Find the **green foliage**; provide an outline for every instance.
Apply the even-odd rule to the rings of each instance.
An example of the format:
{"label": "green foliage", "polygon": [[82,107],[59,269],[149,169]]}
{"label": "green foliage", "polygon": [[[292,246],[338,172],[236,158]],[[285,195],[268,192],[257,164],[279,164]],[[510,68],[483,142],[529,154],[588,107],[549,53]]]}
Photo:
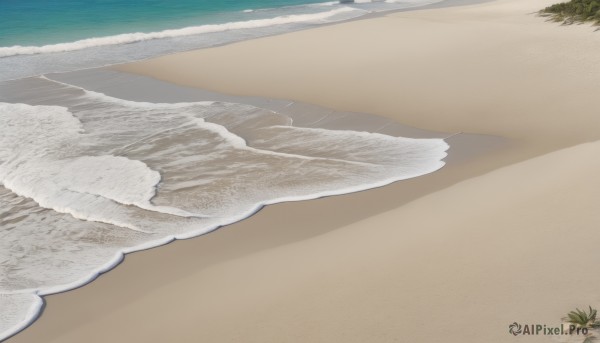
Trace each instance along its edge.
{"label": "green foliage", "polygon": [[597,311],[590,306],[589,307],[589,312],[583,311],[577,308],[575,311],[572,311],[567,314],[567,321],[572,324],[575,324],[581,327],[586,328],[595,328],[600,327],[600,321],[596,320],[597,315]]}
{"label": "green foliage", "polygon": [[600,0],[570,0],[572,1],[552,5],[540,11],[540,14],[549,16],[556,21],[562,21],[568,24],[575,22],[582,22],[591,21],[600,26]]}

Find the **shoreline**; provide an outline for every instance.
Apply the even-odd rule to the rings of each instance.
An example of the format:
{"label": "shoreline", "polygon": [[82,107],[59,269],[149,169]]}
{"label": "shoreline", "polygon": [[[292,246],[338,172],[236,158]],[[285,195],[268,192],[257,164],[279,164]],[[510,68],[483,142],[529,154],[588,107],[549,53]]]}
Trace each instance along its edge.
{"label": "shoreline", "polygon": [[[214,100],[249,104],[278,111],[285,106],[284,113],[293,117],[295,123],[300,123],[300,127],[328,128],[334,130],[363,130],[373,132],[384,132],[389,135],[417,138],[443,138],[455,145],[467,146],[475,141],[481,149],[465,153],[455,147],[450,158],[443,158],[453,165],[459,160],[469,160],[488,150],[499,149],[503,142],[497,138],[463,134],[447,134],[431,132],[409,127],[367,114],[333,111],[306,104],[282,102],[259,98],[241,98],[208,92],[190,92],[174,85],[142,77],[99,69],[50,75],[42,78],[29,78],[17,81],[3,82],[0,87],[3,93],[0,97],[1,101],[38,104],[38,102],[54,104],[49,98],[35,99],[34,94],[39,93],[43,95],[40,82],[57,83],[67,86],[81,87],[81,90],[90,91],[110,90],[109,94],[120,99],[145,102],[151,100],[159,103],[198,102]],[[55,286],[34,293],[41,297],[41,305],[36,307],[43,309],[31,318],[31,322],[5,339],[10,339],[36,322],[46,307],[45,299],[50,296],[65,294],[88,285],[104,274],[110,272],[124,261],[125,257],[133,253],[147,251],[171,244],[176,241],[197,238],[242,221],[256,214],[264,207],[282,203],[292,203],[342,195],[349,195],[383,187],[403,180],[387,180],[381,183],[365,185],[357,189],[341,189],[331,193],[300,199],[280,199],[267,203],[260,204],[254,211],[246,214],[230,223],[222,225],[203,233],[184,234],[177,237],[168,236],[163,239],[127,249],[83,279],[79,280],[67,285]],[[302,118],[309,106],[312,118]],[[381,131],[368,128],[381,127]],[[37,90],[30,94],[30,89]],[[58,102],[57,105],[65,105]]]}
{"label": "shoreline", "polygon": [[[383,132],[389,135],[416,138],[441,138],[452,143],[452,153],[444,158],[445,162],[454,165],[466,160],[471,160],[484,153],[500,149],[505,142],[499,138],[457,133],[452,135],[432,132],[412,128],[371,115],[358,113],[338,112],[319,108],[308,104],[281,102],[268,99],[235,97],[203,91],[196,92],[191,89],[186,89],[170,84],[138,76],[112,72],[108,70],[99,69],[49,75],[48,82],[55,82],[68,86],[81,87],[82,90],[93,91],[109,90],[110,95],[126,100],[146,102],[151,101],[161,103],[216,101],[252,104],[261,108],[266,108],[278,111],[285,107],[284,114],[293,116],[296,126],[303,127],[326,128],[334,130],[363,130],[371,132]],[[141,246],[129,248],[116,256],[107,264],[94,271],[92,275],[68,285],[57,286],[34,292],[44,299],[49,296],[64,294],[88,285],[102,275],[111,271],[124,261],[125,256],[133,253],[145,251],[171,244],[176,241],[197,238],[242,221],[256,214],[264,207],[282,203],[291,203],[343,195],[349,195],[383,187],[403,180],[388,180],[382,183],[368,185],[356,190],[337,190],[331,194],[310,197],[306,199],[281,199],[260,205],[256,210],[246,214],[232,222],[199,234],[188,234],[178,237],[166,237],[160,241],[145,243]],[[7,82],[0,86],[5,98],[0,100],[9,102],[18,101],[37,103],[27,90],[40,88],[38,78],[28,78],[17,82]],[[311,111],[312,118],[303,116],[307,110],[307,105]],[[37,314],[25,328],[34,323],[39,316]],[[468,145],[477,145],[478,149],[468,149]],[[45,303],[42,299],[41,308],[45,308]],[[9,338],[19,333],[22,329],[7,338]],[[368,128],[381,127],[381,130]]]}
{"label": "shoreline", "polygon": [[[570,67],[558,71],[560,75],[552,75],[546,81],[561,91],[566,86],[555,84],[556,80],[564,81],[570,87],[576,87],[582,95],[567,93],[568,101],[555,99],[554,103],[542,104],[517,95],[521,88],[512,92],[506,86],[504,97],[508,108],[517,109],[520,116],[524,109],[536,111],[519,122],[510,122],[500,117],[504,113],[493,106],[500,104],[480,88],[478,95],[483,96],[479,106],[493,113],[484,116],[483,122],[471,122],[477,118],[474,110],[467,115],[459,115],[466,107],[460,102],[452,99],[456,92],[443,93],[444,87],[434,88],[431,92],[443,103],[438,106],[427,102],[425,94],[411,101],[394,104],[384,97],[371,99],[368,104],[357,104],[352,101],[361,90],[349,89],[343,74],[329,70],[330,77],[325,78],[326,85],[319,85],[315,91],[310,91],[315,85],[303,79],[301,88],[279,87],[269,80],[258,82],[257,74],[269,69],[287,72],[284,76],[294,80],[294,75],[288,66],[279,67],[270,63],[271,54],[279,50],[283,42],[288,39],[294,44],[308,44],[312,41],[327,44],[327,37],[334,36],[346,31],[352,31],[351,25],[358,25],[362,29],[375,28],[377,32],[387,32],[382,27],[392,26],[403,29],[406,24],[417,29],[423,29],[434,20],[459,23],[473,13],[462,14],[447,8],[442,10],[424,10],[391,15],[400,17],[410,23],[382,23],[376,19],[359,24],[346,23],[291,33],[192,52],[193,56],[186,60],[186,52],[118,68],[129,68],[129,72],[134,71],[188,86],[192,84],[175,71],[179,65],[190,70],[190,61],[217,59],[220,63],[204,63],[218,68],[214,72],[206,68],[195,68],[192,77],[198,78],[193,86],[205,88],[207,80],[202,74],[221,75],[220,79],[227,79],[227,94],[237,94],[259,96],[277,98],[290,98],[342,111],[369,108],[368,113],[375,113],[403,123],[437,131],[454,132],[464,131],[499,135],[508,138],[510,143],[503,149],[474,160],[460,161],[449,168],[421,177],[366,191],[296,203],[285,203],[268,206],[252,217],[197,239],[175,242],[163,247],[126,256],[125,262],[109,273],[101,276],[90,285],[70,292],[47,297],[48,305],[43,316],[27,330],[11,338],[10,342],[33,342],[43,337],[49,342],[75,342],[85,338],[90,342],[105,341],[109,337],[133,340],[142,337],[150,341],[168,339],[157,325],[147,332],[134,332],[141,323],[118,322],[132,316],[143,316],[145,320],[157,324],[166,319],[158,313],[149,313],[150,309],[165,306],[173,311],[178,310],[188,314],[195,314],[209,321],[213,318],[235,319],[238,326],[228,339],[241,339],[240,332],[253,335],[248,341],[279,341],[291,332],[298,336],[296,341],[303,341],[300,328],[294,325],[291,318],[296,318],[307,324],[309,309],[321,306],[310,299],[328,299],[323,294],[331,296],[336,306],[328,307],[326,312],[332,316],[344,315],[346,308],[343,303],[348,302],[371,311],[376,311],[372,304],[381,304],[387,310],[373,313],[379,319],[383,314],[390,317],[382,322],[391,325],[389,318],[401,318],[408,328],[414,328],[415,311],[435,304],[434,299],[440,300],[435,292],[444,292],[442,287],[429,292],[427,283],[419,284],[419,268],[436,270],[426,278],[435,285],[443,281],[443,277],[449,277],[441,267],[456,267],[452,259],[441,259],[440,269],[427,264],[418,263],[414,265],[399,263],[401,273],[397,274],[399,267],[390,261],[391,256],[404,256],[404,252],[394,251],[401,247],[410,251],[419,247],[426,251],[430,250],[423,233],[410,228],[404,235],[393,232],[394,221],[406,220],[417,227],[431,230],[437,234],[430,237],[434,242],[440,256],[452,256],[455,252],[442,238],[462,247],[466,258],[477,257],[495,266],[493,253],[486,252],[483,247],[487,242],[475,239],[482,245],[474,248],[461,241],[464,233],[476,234],[475,227],[483,224],[500,230],[499,225],[486,222],[492,217],[502,222],[499,215],[521,213],[521,209],[512,206],[507,202],[517,199],[528,204],[536,213],[532,218],[514,223],[515,227],[507,232],[513,234],[522,228],[524,235],[531,238],[539,229],[541,215],[535,206],[539,204],[539,210],[555,209],[553,215],[560,221],[562,213],[569,213],[569,220],[577,220],[581,228],[575,231],[576,237],[582,237],[584,233],[590,237],[597,235],[590,226],[593,213],[570,207],[568,202],[556,200],[559,205],[546,202],[539,194],[559,187],[565,193],[572,197],[585,195],[586,208],[595,206],[593,189],[583,195],[573,193],[575,184],[595,184],[590,171],[598,165],[584,159],[597,150],[597,143],[583,144],[588,141],[597,141],[600,137],[594,130],[593,103],[588,101],[577,107],[583,111],[568,119],[560,115],[566,104],[576,103],[592,92],[596,81],[597,73],[588,80],[576,85],[565,71],[573,72],[571,63],[575,53],[566,52],[567,61],[563,66]],[[362,329],[355,326],[363,317],[350,316],[349,322],[337,323],[334,331],[331,327],[320,330],[309,325],[311,338],[345,338],[349,341],[365,338],[364,334],[377,328],[378,324],[369,319]],[[194,324],[188,320],[178,324],[173,317],[169,327],[176,327],[184,342],[202,337],[207,338],[225,337],[228,324],[207,324],[208,333],[193,331]],[[516,15],[503,22],[504,17],[495,13],[513,13],[514,9],[522,10],[514,0],[502,0],[470,7],[468,11],[481,11],[501,24],[502,30],[512,21],[516,21]],[[435,340],[461,337],[461,342],[468,341],[448,324],[431,333],[410,329],[404,334],[415,339],[427,337]],[[356,65],[374,69],[379,73],[399,68],[390,61],[380,68],[374,68],[358,51],[376,51],[363,38],[351,59]],[[240,76],[239,70],[227,70],[231,65],[228,56],[238,56],[231,52],[243,53],[259,70],[253,75]],[[483,230],[492,236],[500,235],[502,239],[493,250],[497,253],[514,253],[518,256],[532,256],[525,252],[525,246],[512,247],[502,232]],[[452,235],[440,230],[441,222],[425,217],[429,208],[443,209],[446,205],[459,213],[445,213],[445,221],[450,224]],[[197,296],[202,300],[195,305],[202,306],[204,300],[211,311],[198,313],[199,308],[192,308],[185,305],[186,293],[198,286],[207,289]],[[417,278],[408,283],[413,285],[403,289],[404,295],[392,293],[390,288],[383,282],[382,276],[390,273],[393,283],[401,287],[405,272]],[[565,175],[580,176],[580,178],[553,176],[536,180],[521,176],[543,171],[549,166],[560,166]],[[267,276],[260,270],[277,270],[295,282],[283,282],[288,288],[273,289]],[[473,206],[481,206],[481,212],[489,215],[486,220],[475,220],[456,203],[457,197]],[[534,80],[540,89],[529,89],[528,96],[547,96],[558,92],[540,83],[542,73],[534,73]],[[450,277],[454,286],[465,286],[477,296],[481,294],[493,295],[503,292],[492,285],[486,285],[492,290],[483,290]],[[301,73],[312,73],[313,64],[282,58],[288,65],[298,65]],[[505,323],[501,320],[498,332],[488,332],[490,325],[482,325],[484,333],[496,340],[505,335]],[[549,225],[558,236],[549,239],[545,244],[556,247],[561,234],[570,233],[566,228]],[[349,247],[362,249],[358,255],[364,259],[353,257],[343,248],[333,248],[337,241],[346,242]],[[563,34],[560,39],[576,39],[576,44],[582,44],[583,30],[578,28],[574,32]],[[287,330],[270,333],[259,325],[263,323],[281,323]],[[506,85],[515,86],[515,74],[501,75],[495,74],[494,80],[502,82]],[[545,308],[544,313],[537,313],[545,320],[552,320],[556,315],[558,304]],[[450,301],[459,304],[465,295],[452,288],[447,291]],[[489,273],[483,273],[476,264],[468,263],[468,274],[472,277],[484,275],[490,277]],[[561,288],[556,290],[544,289],[544,294],[568,294],[573,289],[561,282]],[[487,35],[497,41],[519,47],[519,43],[499,36],[497,26],[495,35]],[[321,284],[320,294],[316,294],[311,282],[317,282],[316,274],[331,283]],[[234,287],[227,280],[255,285],[247,292]],[[529,259],[525,267],[517,267],[514,273],[524,276],[535,260]],[[382,300],[410,304],[407,311],[404,307],[393,308],[383,304]],[[366,285],[360,276],[364,273],[376,275],[377,282]],[[326,49],[327,66],[332,66],[339,56]],[[486,51],[466,50],[457,54],[471,62],[477,60],[467,55],[474,51],[480,55]],[[578,170],[562,165],[569,160],[591,169]],[[526,246],[548,259],[550,252],[541,247]],[[390,88],[383,74],[378,74],[379,80],[384,79],[376,89],[383,91]],[[433,115],[436,109],[448,108],[448,119]],[[476,201],[482,197],[500,207],[502,211]],[[303,293],[300,301],[309,305],[292,301],[293,290]],[[478,192],[479,187],[498,195],[500,200],[488,198],[485,192]],[[231,291],[242,292],[234,297],[241,303],[227,303]],[[527,319],[538,320],[531,314],[535,309],[521,309]],[[423,61],[416,67],[420,72],[427,71],[429,61]],[[449,61],[462,70],[466,61],[458,59]],[[260,314],[256,319],[250,316],[252,306],[258,306]],[[262,276],[258,283],[245,270],[252,270]],[[334,286],[349,290],[345,296],[336,295]],[[480,80],[476,73],[463,75],[468,81]],[[282,323],[270,314],[284,313],[286,320]],[[545,114],[549,114],[557,123],[542,123]],[[522,185],[512,193],[506,194],[505,188],[513,185]],[[492,62],[500,66],[500,73],[507,63],[497,58]],[[467,21],[463,33],[472,29],[477,23]],[[448,74],[432,75],[437,82],[443,81]],[[378,336],[377,341],[389,341],[396,336]],[[355,331],[356,337],[343,336],[343,330]],[[387,326],[379,328],[396,334],[400,333],[394,328]],[[574,300],[561,298],[560,305],[573,304]],[[316,254],[307,256],[310,247],[319,247]],[[365,295],[357,290],[371,289],[375,295]],[[448,313],[437,309],[434,316],[441,318]],[[417,89],[404,98],[419,92],[424,85],[417,82]],[[339,87],[333,87],[330,78],[342,78],[336,82]],[[471,311],[463,311],[459,319],[466,319]],[[349,265],[343,264],[342,256],[354,262]],[[569,261],[553,261],[562,266],[569,265]],[[416,74],[403,82],[418,81]],[[597,296],[592,289],[585,289],[589,296]],[[156,273],[155,265],[164,265],[160,273]],[[502,276],[509,275],[506,270],[495,270]],[[213,90],[224,91],[223,85],[216,85]],[[266,299],[266,290],[277,291]],[[422,302],[416,303],[409,301],[411,295]],[[594,276],[586,275],[587,280],[599,281]],[[541,29],[534,34],[552,34]],[[549,63],[542,66],[543,72],[548,72]],[[166,75],[156,75],[156,70],[162,69]],[[111,330],[97,331],[107,325],[111,326]],[[531,189],[526,186],[531,181],[537,185]],[[518,127],[533,122],[535,127]],[[215,301],[205,298],[207,294],[216,297]],[[256,87],[249,87],[246,81],[253,81]],[[516,289],[511,288],[511,293],[517,300]],[[368,82],[375,78],[367,78],[367,85],[362,85],[363,89],[369,87]],[[373,246],[363,246],[364,241],[372,242]],[[258,63],[253,56],[260,56],[263,61]],[[425,110],[417,111],[417,105],[425,106]],[[342,49],[351,42],[345,38]],[[523,279],[516,284],[528,286]],[[487,302],[493,306],[498,304],[491,299]],[[481,279],[473,278],[474,283],[482,283]],[[297,263],[305,257],[310,262]],[[544,307],[538,302],[534,302],[536,308]],[[475,89],[463,84],[464,90]],[[442,45],[442,50],[454,47]],[[559,108],[554,110],[551,106],[559,104]],[[492,274],[491,279],[502,281]],[[224,309],[220,309],[221,302],[225,302]],[[328,208],[327,213],[323,214],[322,208]],[[539,0],[535,4],[550,2]],[[208,76],[209,81],[219,80]],[[328,261],[324,266],[320,266],[322,261]],[[541,55],[534,55],[538,62]],[[336,317],[321,317],[322,320]],[[161,64],[155,64],[157,60],[162,60]],[[328,72],[318,68],[317,72]],[[584,66],[590,61],[584,59]],[[328,88],[323,94],[316,94]],[[396,114],[400,109],[405,113]],[[535,25],[530,20],[527,25]],[[483,32],[482,37],[491,32]],[[533,105],[541,105],[537,110]],[[509,308],[500,306],[507,312]],[[394,56],[399,57],[396,49]],[[373,55],[381,56],[377,51]],[[310,232],[304,232],[308,226]],[[282,263],[294,266],[290,268]],[[271,275],[274,281],[279,279]],[[580,295],[572,298],[581,299]],[[287,309],[280,304],[287,304]],[[542,269],[546,267],[535,264]],[[256,302],[262,299],[265,303]],[[398,245],[393,247],[392,241]],[[416,55],[411,57],[415,61]]]}

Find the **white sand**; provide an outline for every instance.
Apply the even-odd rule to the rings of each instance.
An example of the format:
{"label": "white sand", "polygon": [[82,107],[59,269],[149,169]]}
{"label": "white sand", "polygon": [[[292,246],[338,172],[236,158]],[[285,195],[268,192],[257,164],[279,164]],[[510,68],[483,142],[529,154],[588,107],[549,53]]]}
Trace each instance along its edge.
{"label": "white sand", "polygon": [[250,219],[204,237],[129,256],[123,265],[90,285],[73,292],[49,297],[46,312],[36,324],[9,342],[479,342],[550,342],[550,337],[513,337],[507,332],[510,322],[558,325],[561,317],[576,306],[600,305],[600,276],[594,269],[600,258],[600,211],[600,117],[596,100],[600,86],[600,35],[588,25],[562,27],[531,14],[553,0],[500,0],[474,6],[407,12],[155,59],[119,68],[173,82],[231,93],[295,99],[343,110],[381,114],[413,126],[440,131],[495,134],[511,139],[511,147],[482,159],[444,169],[432,175],[370,191],[319,200],[271,206]]}

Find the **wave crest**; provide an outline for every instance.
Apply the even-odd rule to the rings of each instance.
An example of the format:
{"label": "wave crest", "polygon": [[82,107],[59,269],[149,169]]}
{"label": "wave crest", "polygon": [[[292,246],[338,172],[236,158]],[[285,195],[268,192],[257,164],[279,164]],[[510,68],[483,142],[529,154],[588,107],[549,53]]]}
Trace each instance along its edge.
{"label": "wave crest", "polygon": [[287,24],[313,22],[318,22],[342,13],[350,12],[359,10],[348,7],[342,7],[333,10],[319,13],[309,14],[301,14],[281,16],[273,18],[216,24],[195,26],[178,29],[173,29],[147,33],[140,32],[115,35],[111,36],[90,38],[72,42],[55,44],[40,46],[22,46],[0,47],[0,57],[7,57],[21,55],[28,55],[63,52],[74,51],[94,47],[127,44],[150,40],[196,35],[226,31],[231,30],[237,30],[257,28]]}

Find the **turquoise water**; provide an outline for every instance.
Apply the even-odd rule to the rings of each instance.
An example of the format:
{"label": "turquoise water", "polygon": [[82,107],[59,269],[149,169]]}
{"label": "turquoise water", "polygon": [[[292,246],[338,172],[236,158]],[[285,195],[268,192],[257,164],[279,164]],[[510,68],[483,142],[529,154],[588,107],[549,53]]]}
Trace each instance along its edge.
{"label": "turquoise water", "polygon": [[439,0],[356,0],[352,3],[322,0],[182,0],[176,1],[154,0],[0,0],[0,81],[92,68],[145,59],[177,52],[209,47],[298,30],[360,17],[367,14],[425,5]]}
{"label": "turquoise water", "polygon": [[0,0],[0,46],[29,45],[41,45],[68,42],[93,37],[108,36],[122,33],[139,32],[146,32],[217,23],[234,20],[244,20],[244,10],[270,8],[323,2],[323,0],[181,0],[174,1],[156,0]]}
{"label": "turquoise water", "polygon": [[[177,2],[153,0],[0,0],[0,219],[4,219],[0,226],[0,342],[23,329],[36,319],[45,305],[40,296],[62,292],[84,285],[120,262],[125,253],[156,247],[176,239],[191,238],[250,216],[264,205],[355,192],[430,173],[442,167],[448,145],[441,139],[413,139],[366,132],[295,126],[294,112],[306,123],[335,122],[352,114],[301,106],[292,111],[296,103],[263,101],[278,111],[237,103],[204,101],[173,104],[127,101],[52,80],[55,74],[139,60],[177,52],[220,45],[310,28],[360,17],[372,13],[421,6],[438,0],[358,0],[354,3],[320,0],[181,0]],[[109,72],[109,78],[96,80],[96,91],[116,86],[135,89],[149,80],[129,84],[127,75]],[[240,65],[253,68],[242,56],[236,56]]]}

